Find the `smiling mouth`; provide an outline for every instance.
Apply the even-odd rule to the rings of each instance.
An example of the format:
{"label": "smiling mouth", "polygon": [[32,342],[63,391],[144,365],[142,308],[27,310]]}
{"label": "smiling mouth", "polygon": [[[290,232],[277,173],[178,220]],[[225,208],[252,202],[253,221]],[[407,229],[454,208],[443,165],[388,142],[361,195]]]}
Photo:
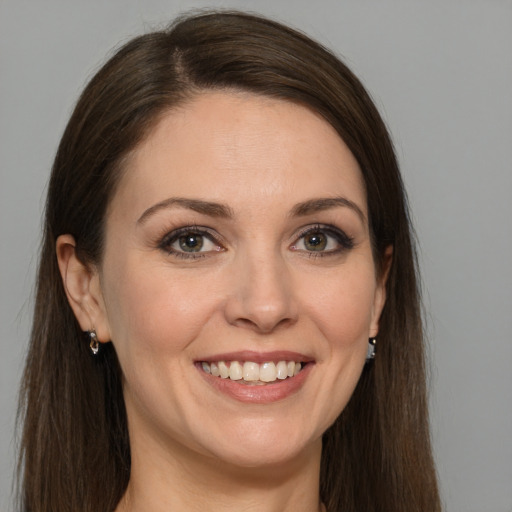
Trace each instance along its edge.
{"label": "smiling mouth", "polygon": [[300,373],[307,363],[282,360],[274,362],[265,362],[261,364],[249,361],[220,361],[210,362],[204,361],[200,362],[200,366],[203,372],[222,379],[237,381],[241,384],[252,385],[264,385],[278,381],[283,381],[295,376]]}

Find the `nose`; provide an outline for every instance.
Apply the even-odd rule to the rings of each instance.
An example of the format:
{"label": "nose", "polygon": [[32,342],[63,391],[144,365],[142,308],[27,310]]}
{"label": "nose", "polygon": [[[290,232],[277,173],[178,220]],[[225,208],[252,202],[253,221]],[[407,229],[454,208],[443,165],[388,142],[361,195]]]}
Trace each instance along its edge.
{"label": "nose", "polygon": [[225,315],[228,322],[238,327],[247,328],[262,334],[272,333],[276,329],[294,324],[297,320],[298,308],[291,274],[282,258],[278,256],[267,256],[258,257],[247,256],[239,258],[231,275],[231,292],[225,305]]}

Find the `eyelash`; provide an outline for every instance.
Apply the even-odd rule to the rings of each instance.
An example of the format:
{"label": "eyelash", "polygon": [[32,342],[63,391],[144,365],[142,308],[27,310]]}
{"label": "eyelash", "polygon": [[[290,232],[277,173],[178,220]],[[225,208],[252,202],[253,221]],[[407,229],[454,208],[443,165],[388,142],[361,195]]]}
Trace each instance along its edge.
{"label": "eyelash", "polygon": [[295,249],[299,242],[309,235],[318,233],[319,234],[323,234],[334,239],[339,245],[338,248],[325,251],[304,251],[308,258],[314,258],[336,256],[354,247],[354,239],[346,234],[345,232],[335,226],[324,224],[318,224],[313,226],[308,227],[299,233],[297,240],[292,246],[295,250],[302,250],[300,249]]}
{"label": "eyelash", "polygon": [[207,256],[208,252],[191,252],[179,251],[172,248],[172,245],[185,235],[198,235],[208,240],[215,245],[223,250],[223,246],[218,241],[208,228],[197,226],[187,226],[172,231],[164,236],[158,245],[160,249],[175,257],[185,259],[199,259]]}
{"label": "eyelash", "polygon": [[[317,224],[306,228],[299,233],[296,240],[291,246],[292,250],[304,252],[310,258],[314,258],[334,256],[338,255],[354,247],[354,240],[343,231],[334,226],[330,225]],[[213,234],[208,228],[197,226],[187,226],[172,231],[166,234],[158,244],[158,248],[164,251],[169,255],[179,258],[184,259],[194,260],[206,257],[210,251],[198,252],[189,252],[172,249],[172,245],[185,235],[198,235],[208,240],[217,247],[221,247],[218,252],[224,251],[223,245],[217,240],[218,236]],[[329,250],[311,251],[296,248],[298,244],[305,239],[308,235],[317,233],[327,235],[327,237],[333,238],[339,246],[338,248]]]}

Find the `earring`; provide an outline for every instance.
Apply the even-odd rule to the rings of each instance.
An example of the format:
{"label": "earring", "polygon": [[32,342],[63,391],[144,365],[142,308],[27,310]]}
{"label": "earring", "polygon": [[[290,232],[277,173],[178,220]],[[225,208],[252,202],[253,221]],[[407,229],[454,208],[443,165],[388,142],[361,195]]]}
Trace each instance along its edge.
{"label": "earring", "polygon": [[96,331],[93,329],[94,330],[86,331],[86,332],[89,337],[90,341],[89,345],[93,355],[97,354],[99,350],[99,340],[98,340]]}
{"label": "earring", "polygon": [[368,345],[367,355],[366,360],[367,362],[372,360],[375,358],[376,350],[376,338],[369,338]]}

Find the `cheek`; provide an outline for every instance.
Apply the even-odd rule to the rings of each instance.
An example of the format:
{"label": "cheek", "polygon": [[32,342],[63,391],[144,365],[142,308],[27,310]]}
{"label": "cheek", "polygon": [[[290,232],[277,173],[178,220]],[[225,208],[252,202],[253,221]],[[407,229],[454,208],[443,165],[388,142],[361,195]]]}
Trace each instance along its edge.
{"label": "cheek", "polygon": [[350,351],[361,346],[365,347],[368,340],[373,313],[373,305],[375,293],[375,282],[373,278],[373,268],[366,265],[359,268],[345,270],[323,284],[322,290],[313,295],[309,303],[309,308],[324,336],[330,343],[331,351]]}
{"label": "cheek", "polygon": [[309,325],[313,328],[312,335],[322,333],[318,339],[318,372],[321,376],[310,413],[313,417],[322,418],[316,427],[316,433],[319,437],[329,428],[346,406],[358,382],[365,364],[368,339],[372,316],[375,287],[373,268],[371,265],[348,265],[326,278],[315,287],[316,293],[311,293],[308,303],[309,318],[313,319]]}
{"label": "cheek", "polygon": [[129,365],[131,359],[141,361],[150,358],[158,359],[165,355],[171,355],[181,352],[197,337],[213,307],[216,294],[205,294],[204,284],[190,279],[188,275],[182,276],[171,275],[165,268],[146,268],[140,272],[141,266],[131,265],[124,268],[118,266],[117,272],[111,273],[110,283],[105,287],[109,290],[107,307],[112,338],[122,364],[124,359]]}

